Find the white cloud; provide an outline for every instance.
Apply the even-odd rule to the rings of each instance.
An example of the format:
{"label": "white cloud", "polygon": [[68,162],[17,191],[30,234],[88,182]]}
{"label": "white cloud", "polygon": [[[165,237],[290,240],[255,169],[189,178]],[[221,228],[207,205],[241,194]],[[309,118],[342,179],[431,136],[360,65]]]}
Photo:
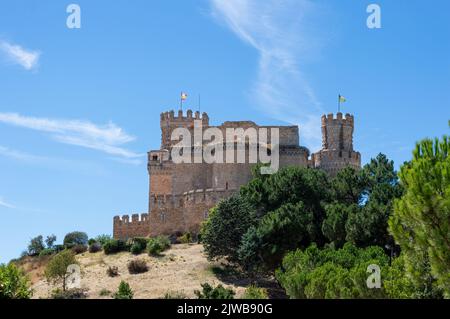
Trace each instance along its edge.
{"label": "white cloud", "polygon": [[[135,137],[129,135],[121,128],[112,123],[105,125],[97,125],[88,121],[76,120],[70,120],[52,119],[22,116],[16,113],[0,113],[0,122],[12,125],[49,133],[50,133],[53,139],[62,143],[79,146],[96,150],[112,155],[130,159],[142,157],[145,154],[139,154],[128,150],[122,147],[125,144],[135,140]],[[24,154],[15,154],[10,151],[10,155],[21,156]],[[3,150],[0,147],[0,152]],[[4,149],[3,152],[8,151]]]}
{"label": "white cloud", "polygon": [[309,0],[264,0],[211,0],[213,15],[217,20],[223,23],[237,35],[241,40],[255,48],[259,53],[259,66],[257,79],[252,90],[252,95],[259,107],[269,115],[279,120],[300,125],[301,136],[304,142],[313,149],[317,149],[320,145],[320,116],[323,112],[321,105],[301,70],[303,64],[316,53],[320,45],[312,26],[310,20],[318,11],[316,5]]}
{"label": "white cloud", "polygon": [[13,205],[7,202],[1,197],[0,198],[0,206],[3,207],[11,209],[15,209],[16,207]]}
{"label": "white cloud", "polygon": [[25,49],[19,45],[0,40],[0,49],[6,56],[9,60],[16,64],[20,65],[27,70],[31,70],[37,67],[41,53],[38,51],[33,51]]}

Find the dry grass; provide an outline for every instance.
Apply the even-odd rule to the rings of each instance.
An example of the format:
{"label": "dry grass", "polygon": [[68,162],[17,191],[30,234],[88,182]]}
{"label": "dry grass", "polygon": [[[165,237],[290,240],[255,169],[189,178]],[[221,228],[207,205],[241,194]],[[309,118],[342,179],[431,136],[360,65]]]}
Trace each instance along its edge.
{"label": "dry grass", "polygon": [[[120,281],[124,280],[129,283],[134,293],[134,298],[141,299],[162,298],[168,292],[176,292],[191,298],[195,298],[194,291],[200,289],[200,285],[205,282],[216,285],[220,283],[235,290],[238,298],[243,294],[245,287],[226,283],[220,280],[211,269],[211,264],[204,258],[202,245],[194,245],[182,244],[173,246],[160,257],[153,257],[143,254],[137,256],[124,252],[114,255],[106,255],[99,253],[92,254],[87,252],[77,256],[82,271],[81,286],[87,290],[88,298],[94,299],[101,298],[111,298],[107,296],[101,296],[101,292],[109,291],[113,292],[117,291]],[[40,272],[34,271],[34,287],[35,291],[34,298],[47,298],[54,287],[49,286],[43,277],[42,276],[42,268]],[[150,271],[145,273],[134,275],[129,274],[127,267],[128,261],[142,259],[146,261]],[[108,266],[117,266],[119,270],[119,276],[112,278],[107,275]]]}

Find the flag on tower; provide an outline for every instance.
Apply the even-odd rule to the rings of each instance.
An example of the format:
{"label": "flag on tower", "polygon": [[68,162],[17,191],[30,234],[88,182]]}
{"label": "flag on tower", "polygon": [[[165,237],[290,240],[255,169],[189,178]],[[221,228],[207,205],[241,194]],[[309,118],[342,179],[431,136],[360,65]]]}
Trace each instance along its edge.
{"label": "flag on tower", "polygon": [[341,95],[339,95],[339,102],[342,103],[347,101],[345,97]]}
{"label": "flag on tower", "polygon": [[187,93],[182,92],[181,95],[181,100],[184,101],[186,100],[188,96]]}

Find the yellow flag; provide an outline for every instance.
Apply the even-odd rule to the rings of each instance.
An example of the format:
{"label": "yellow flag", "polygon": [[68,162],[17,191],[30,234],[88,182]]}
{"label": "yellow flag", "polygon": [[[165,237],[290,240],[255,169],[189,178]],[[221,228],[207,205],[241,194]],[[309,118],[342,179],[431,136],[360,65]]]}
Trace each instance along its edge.
{"label": "yellow flag", "polygon": [[341,102],[342,103],[347,101],[345,97],[340,95],[339,96],[339,102]]}
{"label": "yellow flag", "polygon": [[185,93],[181,93],[181,100],[183,100],[183,101],[187,99],[188,95]]}

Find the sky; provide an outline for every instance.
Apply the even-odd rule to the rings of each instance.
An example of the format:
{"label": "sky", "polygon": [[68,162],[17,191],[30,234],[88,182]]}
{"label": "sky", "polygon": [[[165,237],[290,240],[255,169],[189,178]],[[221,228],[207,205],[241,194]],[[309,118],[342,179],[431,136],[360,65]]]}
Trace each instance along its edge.
{"label": "sky", "polygon": [[[397,168],[410,157],[416,141],[449,133],[450,105],[450,2],[443,0],[428,1],[422,0],[343,0],[337,1],[311,0],[155,0],[151,1],[61,0],[3,0],[0,6],[0,263],[20,255],[33,236],[56,234],[60,243],[67,232],[78,230],[87,232],[90,237],[112,232],[112,218],[116,215],[146,212],[148,204],[148,176],[146,168],[146,152],[160,147],[159,113],[178,108],[180,91],[187,92],[189,96],[184,107],[208,112],[211,123],[217,125],[229,120],[251,120],[259,124],[300,125],[300,143],[315,152],[321,146],[320,115],[337,111],[337,96],[342,93],[347,99],[341,110],[355,115],[355,149],[361,152],[363,164],[382,152],[395,162]],[[81,29],[69,29],[66,23],[69,13],[65,11],[72,2],[80,6]],[[374,2],[381,8],[381,29],[369,29],[366,22],[370,14],[365,10]]]}

